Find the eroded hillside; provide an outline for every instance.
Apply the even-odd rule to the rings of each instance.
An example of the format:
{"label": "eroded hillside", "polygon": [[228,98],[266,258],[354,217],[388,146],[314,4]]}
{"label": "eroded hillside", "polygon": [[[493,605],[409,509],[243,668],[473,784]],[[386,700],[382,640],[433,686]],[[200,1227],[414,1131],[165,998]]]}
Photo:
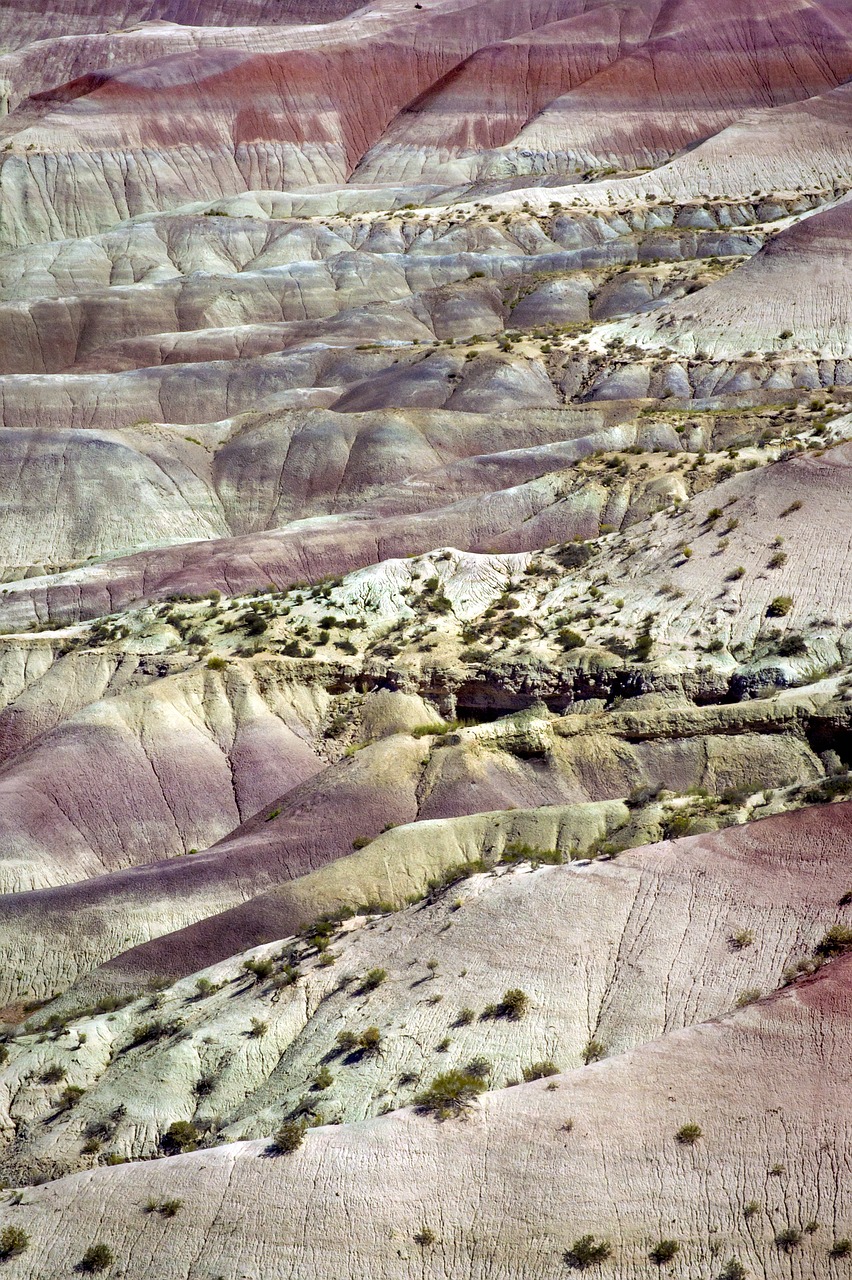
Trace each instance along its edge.
{"label": "eroded hillside", "polygon": [[327,0],[13,5],[0,3],[0,854],[0,1259],[12,1280],[97,1272],[162,1280],[339,1280],[343,1276],[545,1280],[577,1270],[627,1280],[659,1270],[683,1280],[841,1280],[852,1260],[852,1208],[848,1198],[852,912],[852,134],[852,21],[846,3],[571,0]]}

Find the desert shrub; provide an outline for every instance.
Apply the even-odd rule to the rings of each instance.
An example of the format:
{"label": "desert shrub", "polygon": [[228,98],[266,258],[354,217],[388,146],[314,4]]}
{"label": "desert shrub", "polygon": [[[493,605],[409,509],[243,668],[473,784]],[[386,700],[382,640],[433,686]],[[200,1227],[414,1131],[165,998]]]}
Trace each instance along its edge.
{"label": "desert shrub", "polygon": [[638,637],[634,647],[634,655],[637,660],[642,661],[646,660],[650,655],[652,651],[654,642],[652,637],[647,633],[643,633]]}
{"label": "desert shrub", "polygon": [[583,1051],[582,1057],[585,1064],[589,1065],[602,1059],[606,1056],[606,1049],[604,1045],[595,1039],[590,1039],[587,1043]]}
{"label": "desert shrub", "polygon": [[486,1086],[482,1078],[463,1070],[456,1069],[438,1075],[427,1089],[417,1096],[416,1102],[420,1110],[442,1120],[462,1115]]}
{"label": "desert shrub", "polygon": [[477,663],[486,661],[490,655],[487,650],[478,646],[468,646],[461,650],[459,654],[459,659],[465,663]]}
{"label": "desert shrub", "polygon": [[586,1234],[576,1240],[564,1256],[564,1261],[571,1269],[584,1270],[608,1260],[612,1254],[612,1248],[608,1240],[598,1240],[591,1234]]}
{"label": "desert shrub", "polygon": [[520,1020],[525,1014],[529,1007],[529,997],[521,989],[513,988],[506,991],[497,1007],[497,1016],[515,1021]]}
{"label": "desert shrub", "polygon": [[53,1064],[45,1069],[39,1078],[42,1083],[47,1084],[57,1083],[63,1079],[65,1074],[64,1069],[57,1064]]}
{"label": "desert shrub", "polygon": [[208,669],[215,670],[217,671],[226,669],[227,665],[226,659],[218,655],[214,655],[208,658],[207,665]]}
{"label": "desert shrub", "polygon": [[263,1037],[268,1030],[268,1023],[254,1016],[251,1020],[251,1027],[247,1034],[251,1039],[258,1039]]}
{"label": "desert shrub", "polygon": [[274,969],[274,961],[270,958],[253,957],[245,961],[242,966],[243,970],[246,974],[254,976],[258,981],[262,981],[268,978],[272,973]]}
{"label": "desert shrub", "polygon": [[358,1045],[358,1035],[354,1032],[348,1029],[344,1029],[338,1033],[335,1043],[337,1053],[351,1053]]}
{"label": "desert shrub", "polygon": [[57,1106],[60,1111],[68,1110],[76,1104],[84,1094],[85,1090],[79,1086],[70,1085],[65,1088],[60,1095]]}
{"label": "desert shrub", "polygon": [[558,1074],[559,1069],[552,1060],[542,1060],[533,1063],[528,1066],[523,1068],[523,1077],[525,1082],[530,1082]]}
{"label": "desert shrub", "polygon": [[723,789],[719,796],[719,800],[726,805],[740,804],[761,788],[755,782],[747,782],[739,786],[733,786]]}
{"label": "desert shrub", "polygon": [[521,842],[513,842],[506,845],[500,861],[510,863],[528,861],[535,867],[543,864],[550,865],[561,865],[564,861],[564,856],[559,849],[543,849]]}
{"label": "desert shrub", "polygon": [[649,1259],[659,1267],[673,1260],[680,1250],[680,1245],[677,1241],[670,1239],[661,1239],[649,1252]]}
{"label": "desert shrub", "polygon": [[381,1050],[382,1037],[379,1028],[374,1025],[365,1029],[358,1038],[357,1046],[364,1056],[373,1056],[378,1054]]}
{"label": "desert shrub", "polygon": [[802,636],[797,634],[794,634],[783,637],[780,641],[777,647],[777,651],[780,656],[804,656],[807,652],[807,645]]}
{"label": "desert shrub", "polygon": [[29,1246],[30,1238],[26,1231],[18,1226],[7,1226],[0,1231],[0,1259],[5,1260],[19,1255]]}
{"label": "desert shrub", "polygon": [[635,809],[640,808],[654,800],[658,795],[660,788],[646,785],[637,785],[631,789],[625,801],[626,804],[629,809]]}
{"label": "desert shrub", "polygon": [[195,1125],[188,1121],[179,1120],[172,1123],[161,1139],[161,1146],[168,1155],[174,1155],[196,1150],[200,1136],[199,1132]]}
{"label": "desert shrub", "polygon": [[382,968],[372,968],[364,977],[356,990],[356,994],[361,995],[369,993],[376,989],[386,981],[388,976],[387,971]]}
{"label": "desert shrub", "polygon": [[429,722],[414,727],[410,731],[411,736],[417,739],[428,736],[442,736],[450,732],[453,726],[449,724],[441,722]]}
{"label": "desert shrub", "polygon": [[573,542],[560,547],[553,553],[553,557],[560,566],[567,569],[579,568],[586,564],[592,558],[593,550],[587,543],[579,542]]}
{"label": "desert shrub", "polygon": [[413,1237],[414,1242],[422,1247],[427,1247],[435,1242],[436,1236],[430,1228],[423,1226]]}
{"label": "desert shrub", "polygon": [[487,1078],[491,1071],[491,1064],[489,1060],[482,1056],[477,1056],[469,1061],[464,1068],[465,1073],[479,1079],[483,1079]]}
{"label": "desert shrub", "polygon": [[745,949],[754,944],[754,935],[752,931],[747,929],[741,929],[730,936],[729,943],[732,949],[737,951]]}
{"label": "desert shrub", "polygon": [[584,636],[569,628],[565,628],[560,630],[557,634],[557,640],[563,650],[568,651],[585,646]]}
{"label": "desert shrub", "polygon": [[304,1122],[297,1120],[285,1120],[276,1132],[273,1139],[272,1148],[275,1154],[291,1154],[300,1148],[304,1141],[306,1126]]}
{"label": "desert shrub", "polygon": [[743,1264],[737,1258],[732,1257],[725,1265],[719,1275],[719,1280],[746,1280],[747,1272]]}
{"label": "desert shrub", "polygon": [[696,1123],[691,1122],[685,1124],[676,1132],[675,1137],[676,1141],[683,1146],[694,1146],[703,1135],[701,1127]]}
{"label": "desert shrub", "polygon": [[845,1238],[835,1240],[829,1250],[829,1256],[834,1259],[843,1259],[852,1256],[852,1240]]}
{"label": "desert shrub", "polygon": [[439,875],[427,881],[424,899],[428,902],[434,902],[445,892],[463,880],[486,869],[486,864],[481,858],[463,863],[456,864],[446,869]]}
{"label": "desert shrub", "polygon": [[131,1039],[127,1046],[129,1050],[147,1043],[155,1042],[173,1035],[182,1029],[184,1023],[177,1019],[168,1023],[156,1020],[137,1025],[131,1032]]}
{"label": "desert shrub", "polygon": [[452,603],[442,589],[434,593],[428,603],[428,608],[432,611],[442,615],[452,612]]}
{"label": "desert shrub", "polygon": [[820,780],[815,786],[806,792],[804,797],[807,803],[822,803],[852,793],[852,777],[848,776],[834,776]]}
{"label": "desert shrub", "polygon": [[459,1026],[466,1026],[472,1024],[475,1018],[475,1013],[473,1009],[466,1007],[459,1011],[454,1025]]}
{"label": "desert shrub", "polygon": [[149,1213],[157,1213],[166,1218],[174,1218],[183,1206],[183,1200],[175,1198],[159,1202],[151,1200],[145,1205],[145,1211]]}
{"label": "desert shrub", "polygon": [[[273,976],[271,983],[272,987],[277,991],[284,989],[296,983],[300,976],[299,969],[290,964],[285,964],[281,970]],[[317,947],[322,956],[325,951],[325,944],[321,947]]]}
{"label": "desert shrub", "polygon": [[802,502],[799,500],[795,500],[785,509],[780,513],[781,517],[785,517],[802,508]]}
{"label": "desert shrub", "polygon": [[676,839],[689,833],[691,826],[691,819],[687,814],[681,813],[676,813],[671,816],[666,818],[663,824],[663,834],[666,839]]}
{"label": "desert shrub", "polygon": [[354,908],[344,908],[337,911],[323,914],[300,931],[300,935],[308,945],[312,946],[320,952],[326,949],[343,920],[354,915]]}
{"label": "desert shrub", "polygon": [[774,1242],[778,1248],[787,1253],[789,1253],[801,1243],[802,1238],[802,1234],[798,1229],[791,1227],[787,1227],[776,1234]]}
{"label": "desert shrub", "polygon": [[748,988],[741,992],[737,997],[735,1003],[735,1007],[740,1009],[744,1008],[760,999],[762,995],[761,990],[756,988]]}
{"label": "desert shrub", "polygon": [[119,1104],[106,1116],[92,1118],[87,1124],[84,1131],[87,1137],[103,1140],[114,1136],[117,1126],[126,1117],[126,1108],[123,1104]]}
{"label": "desert shrub", "polygon": [[312,1083],[313,1090],[321,1091],[330,1087],[334,1080],[334,1077],[327,1065],[322,1065],[318,1070],[316,1075]]}
{"label": "desert shrub", "polygon": [[496,635],[509,639],[516,639],[520,637],[529,624],[526,620],[515,616],[509,616],[497,624],[494,629]]}
{"label": "desert shrub", "polygon": [[249,610],[243,615],[242,624],[248,636],[259,636],[266,632],[269,626],[269,620],[261,613],[255,610]]}
{"label": "desert shrub", "polygon": [[773,618],[786,616],[793,607],[793,599],[789,596],[777,596],[772,600],[767,608],[767,616]]}
{"label": "desert shrub", "polygon": [[212,1074],[206,1074],[199,1077],[195,1084],[194,1089],[196,1096],[200,1098],[205,1097],[212,1093],[216,1084],[216,1077]]}
{"label": "desert shrub", "polygon": [[89,1274],[102,1272],[112,1265],[115,1259],[112,1250],[104,1243],[95,1243],[87,1249],[77,1266],[78,1271]]}
{"label": "desert shrub", "polygon": [[815,948],[815,954],[824,959],[834,958],[844,953],[852,947],[852,928],[842,925],[835,925],[828,929]]}

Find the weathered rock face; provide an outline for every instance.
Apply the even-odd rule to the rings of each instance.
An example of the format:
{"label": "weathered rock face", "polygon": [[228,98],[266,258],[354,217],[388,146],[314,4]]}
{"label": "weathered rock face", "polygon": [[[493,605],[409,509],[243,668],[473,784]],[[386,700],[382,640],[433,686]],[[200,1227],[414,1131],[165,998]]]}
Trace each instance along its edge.
{"label": "weathered rock face", "polygon": [[[852,368],[850,290],[852,9],[837,0],[184,0],[0,0],[0,1063],[0,1262],[12,1280],[97,1271],[166,1280],[226,1278],[548,1280],[573,1269],[632,1280],[671,1263],[682,1280],[836,1280],[852,1250],[849,1166],[852,847]],[[437,1076],[440,1124],[417,1101]]]}

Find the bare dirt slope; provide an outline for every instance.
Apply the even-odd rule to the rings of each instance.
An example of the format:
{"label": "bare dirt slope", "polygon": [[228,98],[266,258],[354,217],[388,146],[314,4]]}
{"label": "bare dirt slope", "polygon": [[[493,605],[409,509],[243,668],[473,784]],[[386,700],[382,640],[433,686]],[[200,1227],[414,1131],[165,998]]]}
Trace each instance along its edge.
{"label": "bare dirt slope", "polygon": [[[472,874],[434,898],[393,915],[367,914],[342,927],[330,947],[319,952],[309,939],[275,944],[241,954],[156,994],[132,1001],[118,1013],[70,1013],[51,1038],[29,1033],[15,1047],[6,1071],[5,1166],[14,1181],[26,1172],[54,1175],[92,1162],[103,1147],[124,1158],[159,1154],[166,1131],[175,1120],[191,1120],[209,1144],[272,1133],[287,1114],[349,1123],[409,1102],[432,1076],[481,1058],[489,1089],[504,1087],[546,1061],[549,1069],[576,1070],[591,1056],[611,1056],[755,1001],[813,961],[829,928],[844,924],[849,910],[837,907],[852,876],[847,852],[849,806],[806,811],[719,833],[634,849],[614,861],[533,868],[523,861]],[[536,822],[541,837],[558,825],[560,842],[578,836],[576,809],[541,810],[512,821],[529,833]],[[381,1035],[381,1053],[342,1050],[338,1036],[375,1026]],[[475,823],[438,824],[421,833],[424,844],[456,836],[476,839]],[[492,848],[511,826],[479,825],[479,843],[467,845],[468,855]],[[85,1093],[65,1112],[55,1111],[63,1084],[44,1079],[51,1072]],[[511,1015],[500,1007],[505,992],[520,988],[524,1006]],[[120,1098],[123,1115],[112,1124],[107,1119]],[[85,1149],[85,1139],[97,1131],[102,1141]],[[321,892],[322,872],[314,877],[314,894]],[[79,1009],[81,989],[69,1001]]]}
{"label": "bare dirt slope", "polygon": [[[789,1276],[792,1265],[811,1275],[829,1275],[829,1253],[852,1214],[843,1168],[849,1160],[849,962],[728,1018],[680,1032],[574,1074],[493,1093],[463,1122],[436,1123],[406,1110],[358,1125],[319,1129],[290,1157],[269,1158],[266,1142],[243,1143],[158,1162],[86,1173],[26,1192],[21,1205],[5,1209],[6,1221],[25,1224],[35,1243],[9,1270],[21,1277],[61,1271],[96,1240],[107,1243],[127,1275],[189,1276],[203,1266],[261,1276],[270,1268],[331,1278],[354,1265],[386,1278],[421,1274],[425,1259],[437,1275],[472,1274],[550,1276],[564,1268],[563,1255],[585,1233],[610,1241],[615,1273],[644,1273],[661,1238],[678,1242],[678,1270],[696,1278],[734,1257],[771,1278]],[[145,1211],[146,1204],[182,1199],[177,1223]],[[675,1138],[684,1125],[697,1125],[702,1136],[686,1147]]]}

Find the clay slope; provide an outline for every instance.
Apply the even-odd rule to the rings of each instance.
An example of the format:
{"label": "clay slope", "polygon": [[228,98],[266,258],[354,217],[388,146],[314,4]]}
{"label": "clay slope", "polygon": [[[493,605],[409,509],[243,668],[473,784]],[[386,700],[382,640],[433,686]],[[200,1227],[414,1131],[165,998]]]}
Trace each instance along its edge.
{"label": "clay slope", "polygon": [[687,349],[684,332],[689,321],[689,352],[704,351],[713,359],[737,357],[747,351],[776,352],[781,356],[789,349],[812,350],[822,358],[844,358],[850,356],[850,319],[847,303],[852,262],[849,252],[852,205],[846,198],[830,210],[809,217],[781,233],[729,280],[721,281],[704,292],[697,317],[686,300],[660,309],[651,322],[646,319],[631,325],[630,340]]}
{"label": "clay slope", "polygon": [[[611,166],[628,169],[658,164],[685,146],[716,133],[753,108],[779,105],[816,95],[848,78],[849,20],[839,6],[757,5],[744,14],[737,2],[715,7],[712,14],[698,1],[657,6],[583,5],[580,16],[493,49],[480,50],[433,92],[409,109],[365,159],[358,172],[364,178],[385,180],[392,175],[488,177],[513,172],[581,171]],[[550,49],[564,42],[557,81]]]}
{"label": "clay slope", "polygon": [[[37,102],[20,105],[5,126],[13,148],[2,169],[7,239],[12,244],[50,235],[53,227],[101,229],[121,217],[203,195],[210,198],[257,187],[345,181],[359,163],[367,182],[411,181],[438,173],[445,180],[468,179],[484,166],[440,164],[456,152],[504,140],[519,128],[506,155],[499,151],[491,172],[500,177],[521,172],[585,172],[610,165],[629,169],[657,162],[731,124],[750,109],[785,105],[833,89],[850,75],[848,17],[836,4],[764,4],[744,17],[734,2],[708,20],[704,6],[664,5],[655,0],[624,10],[619,4],[581,6],[574,0],[539,0],[526,4],[429,4],[415,14],[394,4],[378,4],[328,28],[283,28],[276,44],[263,39],[255,50],[221,32],[215,50],[202,47],[189,60],[184,52],[43,89]],[[485,80],[501,102],[495,115],[480,90]],[[554,60],[551,51],[561,43],[584,52]],[[472,99],[480,122],[459,127]],[[164,164],[161,151],[180,153],[180,166]],[[633,105],[633,129],[625,129],[624,100]],[[43,196],[48,169],[52,174],[47,202]],[[564,150],[565,130],[576,140]]]}
{"label": "clay slope", "polygon": [[[15,1043],[3,1080],[10,1103],[2,1125],[9,1138],[4,1158],[11,1173],[63,1172],[87,1162],[78,1149],[120,1096],[126,1112],[109,1134],[109,1150],[128,1157],[154,1156],[170,1123],[188,1117],[212,1142],[265,1135],[292,1111],[347,1123],[408,1102],[432,1075],[484,1056],[490,1089],[500,1088],[541,1059],[575,1070],[593,1041],[609,1056],[708,1019],[775,989],[798,962],[816,954],[826,930],[849,914],[837,906],[852,873],[848,847],[849,806],[818,814],[811,810],[739,829],[633,850],[612,861],[533,869],[523,864],[464,879],[442,895],[392,916],[347,924],[321,955],[307,942],[270,946],[236,957],[114,1015],[65,1017],[53,1040],[26,1034]],[[52,1064],[86,1094],[66,1116],[55,1117],[51,1092],[38,1082]],[[339,1051],[337,1033],[377,1025],[384,1047],[378,1058]],[[529,1005],[517,1019],[482,1012],[519,986]],[[535,814],[541,836],[557,825],[562,844],[576,815],[565,810]],[[154,1015],[164,1034],[140,1043],[138,1028]],[[363,975],[385,975],[371,990]],[[329,1079],[312,1089],[324,1066]],[[503,834],[522,820],[503,822]]]}
{"label": "clay slope", "polygon": [[[592,535],[611,512],[625,528],[604,545],[617,562],[654,574],[656,591],[668,581],[691,594],[687,605],[672,601],[667,611],[684,640],[696,623],[692,602],[699,599],[713,624],[733,619],[736,640],[748,629],[753,636],[763,612],[777,593],[798,602],[797,618],[825,618],[837,611],[840,623],[848,607],[845,572],[835,573],[849,552],[844,531],[850,446],[842,443],[829,451],[781,461],[777,452],[757,456],[765,465],[751,468],[749,458],[738,476],[723,453],[710,462],[693,506],[682,506],[689,491],[669,463],[637,501],[635,519],[629,518],[633,476],[625,486],[591,464],[584,476],[578,460],[565,477],[548,477],[405,517],[364,518],[364,514],[302,521],[280,530],[159,549],[55,576],[8,584],[0,600],[0,619],[8,631],[51,621],[57,626],[99,616],[178,593],[261,591],[269,582],[283,588],[293,582],[338,574],[391,557],[410,555],[442,542],[471,550],[521,552],[563,539]],[[701,426],[686,413],[681,435],[696,432],[695,452],[684,451],[687,468],[701,449]],[[538,593],[553,608],[569,603],[571,583],[565,592]],[[735,519],[744,533],[725,542],[724,525]],[[631,589],[628,583],[615,583],[609,595],[627,600]],[[773,571],[767,563],[783,544],[783,559]],[[635,596],[637,612],[646,596],[644,577]],[[730,506],[725,518],[708,519],[708,511]],[[700,559],[681,555],[680,548],[694,544]],[[814,575],[810,567],[815,556],[827,572]],[[680,444],[680,437],[667,426],[668,439]],[[797,536],[807,530],[807,552]],[[747,574],[727,577],[742,565]],[[831,514],[823,499],[831,492]]]}
{"label": "clay slope", "polygon": [[[792,1263],[819,1277],[831,1274],[828,1254],[852,1215],[843,1168],[848,1161],[850,966],[849,960],[828,966],[816,977],[734,1016],[678,1033],[568,1076],[491,1094],[466,1122],[435,1123],[407,1110],[359,1125],[318,1129],[291,1157],[268,1158],[266,1142],[241,1143],[173,1159],[92,1172],[28,1191],[3,1217],[32,1233],[34,1246],[12,1265],[21,1277],[62,1270],[96,1240],[107,1242],[129,1276],[146,1275],[155,1252],[161,1275],[190,1276],[200,1255],[218,1271],[245,1264],[245,1214],[252,1212],[252,1256],[255,1269],[304,1269],[321,1278],[369,1267],[371,1274],[388,1278],[422,1274],[424,1247],[436,1275],[483,1274],[550,1276],[564,1267],[563,1255],[586,1232],[610,1241],[615,1272],[644,1271],[660,1238],[677,1240],[680,1266],[696,1277],[734,1258],[769,1277],[787,1277]],[[146,1203],[182,1199],[180,1226],[143,1212]],[[703,1137],[685,1150],[674,1137],[685,1124],[698,1125]],[[365,1205],[365,1212],[351,1216],[352,1202]],[[429,1246],[414,1242],[428,1228]],[[744,1105],[742,1081],[750,1082]]]}
{"label": "clay slope", "polygon": [[339,19],[360,6],[354,0],[288,0],[284,6],[265,0],[242,0],[237,4],[215,0],[109,0],[70,0],[60,15],[29,0],[22,4],[5,0],[0,9],[0,33],[6,46],[22,46],[36,40],[132,27],[138,23],[163,22],[185,25],[246,26],[300,22],[325,22]]}
{"label": "clay slope", "polygon": [[286,686],[261,686],[234,669],[224,681],[217,673],[197,671],[193,675],[142,683],[142,688],[89,703],[27,749],[17,752],[0,776],[0,859],[4,892],[75,881],[133,864],[175,856],[210,845],[268,802],[322,770],[316,726],[323,713],[298,691],[295,701]]}

